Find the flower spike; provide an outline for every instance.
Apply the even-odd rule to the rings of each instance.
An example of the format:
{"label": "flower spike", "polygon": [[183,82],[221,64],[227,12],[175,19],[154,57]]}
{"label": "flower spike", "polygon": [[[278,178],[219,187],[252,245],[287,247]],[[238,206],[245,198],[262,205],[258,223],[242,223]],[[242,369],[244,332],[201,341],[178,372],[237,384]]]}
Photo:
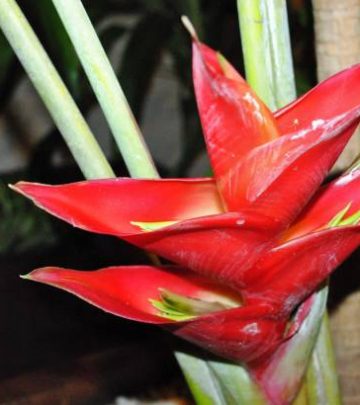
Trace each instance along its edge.
{"label": "flower spike", "polygon": [[[292,347],[302,347],[304,327],[313,337],[325,300],[316,298],[316,291],[327,276],[360,245],[360,170],[358,166],[327,185],[318,189],[360,121],[360,65],[339,73],[275,114],[271,113],[231,65],[219,54],[200,42],[187,19],[182,19],[193,37],[193,66],[194,84],[200,116],[215,178],[156,180],[128,179],[95,180],[55,186],[19,182],[13,188],[50,213],[74,225],[93,232],[113,235],[166,258],[176,264],[172,266],[141,266],[113,267],[90,272],[51,267],[35,270],[26,278],[63,289],[112,314],[143,322],[159,324],[179,336],[216,354],[237,362],[245,362],[256,381],[273,403],[286,404],[293,398],[302,372],[292,372],[292,380],[281,381],[279,386],[273,387],[273,382],[290,361],[292,368],[299,357],[288,355]],[[301,365],[305,363],[306,345],[301,355]]]}

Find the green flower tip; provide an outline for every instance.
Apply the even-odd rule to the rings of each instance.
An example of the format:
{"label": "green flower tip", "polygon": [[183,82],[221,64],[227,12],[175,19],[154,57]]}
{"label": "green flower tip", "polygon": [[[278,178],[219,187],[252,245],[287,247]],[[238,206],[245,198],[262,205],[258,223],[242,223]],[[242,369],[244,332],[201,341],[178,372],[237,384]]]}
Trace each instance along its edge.
{"label": "green flower tip", "polygon": [[31,273],[27,273],[29,274],[20,275],[18,276],[22,279],[29,280],[33,279],[31,277]]}

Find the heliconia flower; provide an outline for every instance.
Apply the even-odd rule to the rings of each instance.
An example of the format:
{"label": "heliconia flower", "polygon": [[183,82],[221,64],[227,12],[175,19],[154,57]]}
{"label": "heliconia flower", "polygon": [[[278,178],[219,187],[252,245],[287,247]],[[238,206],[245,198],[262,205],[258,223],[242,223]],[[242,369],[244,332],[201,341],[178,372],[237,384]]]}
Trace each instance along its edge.
{"label": "heliconia flower", "polygon": [[172,261],[177,266],[148,266],[114,267],[89,272],[49,267],[36,270],[24,277],[66,290],[112,314],[143,322],[161,324],[176,334],[214,353],[239,362],[246,362],[261,382],[261,365],[266,365],[273,353],[297,332],[297,319],[291,316],[326,278],[360,243],[360,218],[359,167],[354,169],[318,191],[319,187],[354,131],[360,119],[360,65],[350,68],[324,82],[298,100],[273,115],[230,64],[220,55],[194,39],[193,46],[193,70],[195,90],[206,141],[215,179],[192,179],[146,180],[125,178],[89,181],[57,186],[20,182],[13,187],[50,213],[76,226],[92,232],[114,235]]}

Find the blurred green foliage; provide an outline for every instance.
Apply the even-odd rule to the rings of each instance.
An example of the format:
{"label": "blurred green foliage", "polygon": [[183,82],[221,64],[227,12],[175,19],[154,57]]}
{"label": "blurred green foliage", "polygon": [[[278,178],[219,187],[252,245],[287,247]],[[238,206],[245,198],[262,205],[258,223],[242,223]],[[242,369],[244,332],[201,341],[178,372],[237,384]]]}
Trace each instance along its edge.
{"label": "blurred green foliage", "polygon": [[38,246],[44,247],[53,245],[56,241],[56,234],[53,230],[51,223],[46,216],[38,209],[30,203],[13,192],[5,183],[0,181],[0,255],[9,252],[22,252]]}

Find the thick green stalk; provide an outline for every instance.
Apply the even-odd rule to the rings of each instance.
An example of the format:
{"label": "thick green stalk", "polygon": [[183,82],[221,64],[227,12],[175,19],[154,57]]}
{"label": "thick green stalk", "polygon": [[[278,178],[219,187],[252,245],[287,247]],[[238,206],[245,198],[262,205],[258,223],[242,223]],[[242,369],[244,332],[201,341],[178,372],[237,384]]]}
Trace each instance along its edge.
{"label": "thick green stalk", "polygon": [[270,51],[270,45],[267,40],[268,39],[267,30],[264,23],[264,6],[262,0],[237,0],[240,29],[245,68],[247,81],[256,92],[269,107],[270,109],[274,109],[276,105],[276,101],[272,86],[269,78],[272,78],[272,73]]}
{"label": "thick green stalk", "polygon": [[267,38],[267,30],[264,23],[264,6],[262,0],[237,0],[240,28],[242,48],[243,49],[246,78],[250,85],[268,106],[270,109],[275,109],[276,101],[273,89],[274,89],[273,78],[271,66],[271,59],[269,49],[269,44],[265,42]]}
{"label": "thick green stalk", "polygon": [[94,28],[80,0],[52,0],[73,44],[103,111],[130,173],[132,177],[151,178],[159,177],[139,129],[107,56],[101,44]]}
{"label": "thick green stalk", "polygon": [[290,39],[286,6],[285,0],[237,0],[241,36],[247,81],[268,106],[273,110],[293,100],[296,96],[293,66],[290,48]]}
{"label": "thick green stalk", "polygon": [[104,178],[113,176],[113,172],[88,126],[56,70],[20,9],[15,0],[0,0],[0,26],[24,67],[27,73],[49,111],[59,130],[62,134],[79,166],[87,178]]}
{"label": "thick green stalk", "polygon": [[184,374],[185,378],[197,404],[204,405],[228,405],[232,404],[243,405],[266,405],[267,403],[262,394],[245,369],[235,364],[229,363],[223,360],[213,360],[203,359],[200,354],[190,354],[177,351],[176,356],[177,360],[181,367]]}
{"label": "thick green stalk", "polygon": [[323,318],[315,349],[311,361],[311,365],[308,369],[306,380],[307,384],[308,400],[308,405],[317,405],[321,404],[332,405],[341,405],[341,400],[336,371],[336,366],[329,324],[328,316],[326,313]]}
{"label": "thick green stalk", "polygon": [[293,63],[291,49],[289,28],[286,4],[286,0],[266,0],[265,5],[266,17],[268,22],[268,26],[270,41],[272,64],[272,68],[273,80],[275,84],[274,92],[276,101],[276,106],[279,107],[284,106],[296,98],[296,90]]}

